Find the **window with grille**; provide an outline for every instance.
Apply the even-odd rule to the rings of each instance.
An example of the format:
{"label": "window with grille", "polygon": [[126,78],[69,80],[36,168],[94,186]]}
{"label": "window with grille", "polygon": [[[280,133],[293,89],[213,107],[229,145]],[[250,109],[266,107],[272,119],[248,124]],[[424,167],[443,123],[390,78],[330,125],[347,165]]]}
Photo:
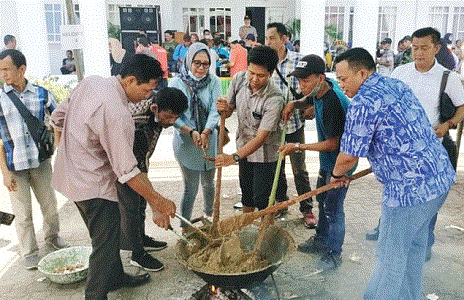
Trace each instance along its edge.
{"label": "window with grille", "polygon": [[453,35],[453,43],[457,40],[459,40],[463,41],[464,39],[464,7],[456,7],[454,8],[453,19],[453,27],[452,31]]}
{"label": "window with grille", "polygon": [[448,25],[449,7],[443,6],[433,6],[435,7],[430,7],[429,11],[428,22],[431,27],[435,28],[440,32],[442,36],[446,34],[447,32]]}
{"label": "window with grille", "polygon": [[231,36],[231,8],[209,8],[210,30],[213,33],[219,33],[224,40]]}
{"label": "window with grille", "polygon": [[346,45],[351,45],[352,41],[353,33],[353,29],[354,7],[334,6],[325,6],[325,31],[324,40],[326,45],[330,48],[334,41],[338,40],[342,40]]}
{"label": "window with grille", "polygon": [[226,38],[231,36],[231,8],[211,7],[213,8],[183,8],[183,28],[184,32],[195,33],[201,38],[204,29],[209,29],[213,33],[218,32],[222,38]]}
{"label": "window with grille", "polygon": [[53,43],[60,42],[60,27],[62,23],[62,13],[60,4],[45,4],[45,13],[47,32],[47,38],[48,42]]}
{"label": "window with grille", "polygon": [[183,22],[184,32],[188,32],[190,34],[195,33],[199,35],[197,36],[201,36],[201,32],[205,27],[205,9],[203,8],[183,8]]}
{"label": "window with grille", "polygon": [[396,26],[397,7],[391,6],[384,6],[379,8],[378,27],[378,32],[377,37],[379,42],[388,37],[392,39],[392,45],[394,45],[394,39]]}

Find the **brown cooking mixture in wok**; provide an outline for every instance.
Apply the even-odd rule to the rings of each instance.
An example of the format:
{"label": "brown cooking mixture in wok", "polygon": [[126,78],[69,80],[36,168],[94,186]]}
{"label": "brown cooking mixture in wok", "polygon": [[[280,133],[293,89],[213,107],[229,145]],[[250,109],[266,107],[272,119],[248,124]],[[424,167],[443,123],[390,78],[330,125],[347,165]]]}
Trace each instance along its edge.
{"label": "brown cooking mixture in wok", "polygon": [[210,244],[189,256],[187,261],[188,265],[194,268],[207,273],[246,273],[269,266],[269,262],[260,255],[259,251],[247,250],[242,249],[240,240],[237,234],[235,232],[230,235],[222,237],[222,241]]}

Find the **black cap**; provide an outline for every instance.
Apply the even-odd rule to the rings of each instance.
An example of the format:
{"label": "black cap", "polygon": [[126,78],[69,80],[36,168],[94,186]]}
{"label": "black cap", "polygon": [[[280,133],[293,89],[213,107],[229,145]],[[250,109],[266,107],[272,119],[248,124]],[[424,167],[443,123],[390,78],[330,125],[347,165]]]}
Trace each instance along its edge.
{"label": "black cap", "polygon": [[323,59],[316,55],[313,54],[302,57],[297,64],[294,71],[287,76],[294,76],[298,78],[306,78],[313,74],[325,74],[326,65]]}
{"label": "black cap", "polygon": [[384,38],[381,42],[381,44],[392,44],[392,39],[387,37],[388,38]]}

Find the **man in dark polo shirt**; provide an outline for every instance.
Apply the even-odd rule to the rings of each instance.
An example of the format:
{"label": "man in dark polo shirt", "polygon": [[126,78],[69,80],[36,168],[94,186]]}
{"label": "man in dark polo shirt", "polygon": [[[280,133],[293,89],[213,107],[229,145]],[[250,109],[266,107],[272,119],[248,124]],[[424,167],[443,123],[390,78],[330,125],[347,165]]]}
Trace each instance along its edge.
{"label": "man in dark polo shirt", "polygon": [[[319,151],[320,167],[317,183],[317,188],[328,184],[340,149],[340,139],[343,133],[345,118],[345,113],[349,100],[335,82],[325,77],[325,63],[318,55],[309,55],[302,58],[296,66],[295,70],[288,75],[297,77],[301,91],[306,96],[299,100],[289,102],[284,109],[282,115],[283,121],[286,122],[292,114],[295,108],[303,109],[313,105],[314,109],[318,136],[318,142],[307,144],[289,143],[279,149],[285,156],[295,152],[307,151]],[[319,220],[316,230],[316,235],[311,237],[306,241],[298,245],[298,250],[307,253],[319,253],[323,255],[318,264],[318,268],[324,270],[336,268],[342,263],[341,254],[345,233],[345,218],[343,205],[347,190],[346,186],[316,196],[319,206]],[[355,165],[351,172],[357,167]]]}

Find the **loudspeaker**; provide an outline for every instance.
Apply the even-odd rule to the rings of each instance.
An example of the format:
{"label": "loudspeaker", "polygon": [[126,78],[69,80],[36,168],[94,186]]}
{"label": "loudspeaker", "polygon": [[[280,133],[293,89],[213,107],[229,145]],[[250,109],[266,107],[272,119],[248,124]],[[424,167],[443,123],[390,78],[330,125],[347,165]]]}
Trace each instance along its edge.
{"label": "loudspeaker", "polygon": [[156,31],[160,31],[160,23],[159,6],[152,8],[130,7],[120,7],[120,18],[121,30],[135,30]]}
{"label": "loudspeaker", "polygon": [[[121,34],[121,42],[123,49],[131,53],[135,52],[134,46],[134,42],[139,34],[139,31],[122,31]],[[158,42],[159,44],[159,39],[160,37],[158,33],[159,32],[151,32],[147,31],[147,35],[150,41],[154,43]]]}

